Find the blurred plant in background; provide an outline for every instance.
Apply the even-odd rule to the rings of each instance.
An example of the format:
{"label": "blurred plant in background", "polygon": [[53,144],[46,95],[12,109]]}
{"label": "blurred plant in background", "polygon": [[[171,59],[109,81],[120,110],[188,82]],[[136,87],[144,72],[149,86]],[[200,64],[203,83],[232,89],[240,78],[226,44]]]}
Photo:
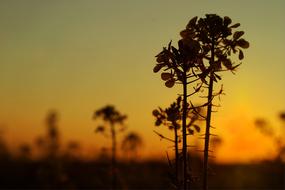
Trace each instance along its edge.
{"label": "blurred plant in background", "polygon": [[285,161],[285,112],[280,112],[278,116],[278,118],[281,122],[281,127],[277,127],[272,125],[271,124],[268,120],[263,118],[259,118],[255,120],[255,125],[260,132],[266,136],[271,138],[274,143],[275,143],[277,150],[277,154],[275,158],[275,161],[280,163],[284,163]]}
{"label": "blurred plant in background", "polygon": [[[112,188],[115,189],[117,188],[117,133],[125,131],[125,128],[124,123],[127,118],[127,116],[117,111],[115,107],[111,105],[107,105],[107,106],[101,108],[95,111],[93,115],[93,119],[95,120],[99,119],[103,120],[104,124],[105,125],[100,125],[95,129],[95,133],[100,133],[107,137],[111,136],[112,146],[112,150],[111,159],[112,159],[111,163],[112,183]],[[110,132],[108,135],[108,131],[106,131],[107,126],[110,130]]]}
{"label": "blurred plant in background", "polygon": [[143,140],[141,136],[135,132],[129,132],[124,138],[122,141],[121,147],[124,154],[128,159],[128,160],[133,162],[137,159],[139,151],[142,148],[143,144]]}

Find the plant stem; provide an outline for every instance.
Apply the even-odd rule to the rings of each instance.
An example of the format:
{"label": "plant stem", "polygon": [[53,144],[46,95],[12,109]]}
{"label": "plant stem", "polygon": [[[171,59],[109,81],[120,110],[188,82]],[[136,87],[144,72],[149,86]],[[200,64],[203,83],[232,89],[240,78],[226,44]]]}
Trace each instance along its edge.
{"label": "plant stem", "polygon": [[182,126],[183,144],[182,150],[183,154],[183,171],[184,176],[183,179],[184,190],[186,190],[188,189],[187,186],[188,183],[187,182],[188,175],[187,174],[187,144],[186,131],[186,127],[187,109],[187,83],[186,68],[184,68],[183,79],[183,109],[182,122]]}
{"label": "plant stem", "polygon": [[[212,71],[210,74],[210,79],[208,91],[208,103],[207,110],[206,125],[205,140],[204,151],[204,155],[203,174],[203,189],[206,190],[208,189],[208,154],[209,150],[210,134],[211,121],[212,105],[213,89],[213,81],[214,83],[213,76],[214,78],[213,73]],[[212,40],[211,55],[210,65],[212,65],[214,62],[214,40]]]}
{"label": "plant stem", "polygon": [[175,174],[177,185],[179,185],[179,175],[178,177],[179,173],[179,167],[178,169],[179,165],[179,159],[178,144],[178,137],[177,130],[178,130],[176,126],[174,126],[174,130],[175,146]]}
{"label": "plant stem", "polygon": [[[210,127],[211,117],[212,107],[211,103],[209,103],[207,109],[206,127],[205,139],[204,154],[204,158],[203,175],[203,189],[206,190],[208,189],[208,154],[209,150],[210,132]],[[210,82],[208,97],[208,101],[211,101],[212,97],[213,80],[211,77]]]}
{"label": "plant stem", "polygon": [[114,127],[113,123],[112,125],[111,123],[111,127],[112,143],[112,159],[111,163],[112,177],[112,189],[117,189],[117,168],[116,163],[117,165],[116,160],[116,133]]}

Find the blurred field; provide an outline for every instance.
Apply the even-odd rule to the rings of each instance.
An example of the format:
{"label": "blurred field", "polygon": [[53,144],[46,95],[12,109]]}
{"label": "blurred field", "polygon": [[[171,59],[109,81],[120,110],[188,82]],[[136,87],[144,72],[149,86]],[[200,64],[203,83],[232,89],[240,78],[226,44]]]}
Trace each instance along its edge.
{"label": "blurred field", "polygon": [[[76,160],[70,161],[58,160],[56,166],[49,161],[37,161],[13,159],[8,160],[2,160],[0,164],[0,189],[6,189],[10,188],[17,189],[111,189],[110,165],[105,161],[84,161]],[[210,185],[211,189],[284,189],[285,169],[285,165],[281,163],[267,162],[256,164],[248,164],[222,165],[218,164],[212,165],[213,176],[210,179]],[[119,173],[119,185],[121,189],[172,189],[171,182],[169,176],[169,168],[167,163],[155,161],[148,161],[139,163],[120,163],[118,171]],[[199,188],[201,179],[199,177],[192,187]]]}

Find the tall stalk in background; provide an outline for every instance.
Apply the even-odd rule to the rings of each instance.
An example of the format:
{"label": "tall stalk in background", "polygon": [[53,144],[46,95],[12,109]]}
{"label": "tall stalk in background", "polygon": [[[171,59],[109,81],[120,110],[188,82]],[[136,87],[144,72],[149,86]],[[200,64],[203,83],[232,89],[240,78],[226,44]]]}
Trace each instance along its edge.
{"label": "tall stalk in background", "polygon": [[59,145],[59,135],[57,121],[58,123],[58,113],[55,111],[50,111],[47,116],[46,118],[46,122],[48,135],[47,134],[48,142],[48,155],[47,155],[49,159],[56,159],[58,155]]}
{"label": "tall stalk in background", "polygon": [[138,133],[134,132],[129,132],[124,138],[122,141],[121,148],[125,155],[129,160],[130,161],[134,162],[137,159],[138,155],[139,149],[142,148],[144,143],[142,138]]}
{"label": "tall stalk in background", "polygon": [[[110,126],[110,131],[112,143],[112,156],[111,161],[112,181],[112,189],[117,189],[117,153],[116,155],[117,149],[117,139],[116,137],[117,133],[117,129],[114,127],[118,125],[122,127],[124,123],[124,122],[127,118],[127,116],[122,114],[118,111],[116,110],[114,106],[110,105],[108,105],[94,112],[93,119],[96,119],[101,118],[105,123],[105,125],[100,125],[96,128],[95,132],[99,132],[104,134],[105,136],[106,134],[106,126]],[[125,128],[121,128],[121,130],[119,131],[121,131]]]}

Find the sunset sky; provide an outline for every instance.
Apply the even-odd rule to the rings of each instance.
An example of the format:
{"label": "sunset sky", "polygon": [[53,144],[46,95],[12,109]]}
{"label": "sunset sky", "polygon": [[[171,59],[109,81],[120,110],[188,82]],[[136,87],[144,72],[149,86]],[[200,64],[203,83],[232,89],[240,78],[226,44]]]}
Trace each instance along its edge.
{"label": "sunset sky", "polygon": [[[160,141],[154,133],[154,119],[151,113],[157,106],[168,106],[182,89],[178,86],[172,89],[166,89],[158,74],[151,72],[156,62],[154,57],[171,39],[175,43],[179,38],[179,33],[193,16],[203,17],[206,13],[215,13],[221,16],[230,16],[234,22],[242,23],[240,29],[245,31],[245,37],[250,43],[250,48],[245,51],[245,58],[236,75],[223,74],[223,84],[226,95],[221,98],[221,106],[213,118],[214,125],[218,128],[215,133],[220,135],[224,142],[217,153],[217,160],[225,162],[243,162],[268,158],[276,153],[272,141],[254,129],[254,119],[260,117],[268,118],[277,128],[281,125],[277,116],[280,111],[285,110],[285,62],[285,35],[285,1],[281,0],[200,1],[187,0],[183,1],[157,0],[153,1],[133,0],[112,1],[108,0],[59,0],[44,1],[32,0],[0,0],[0,127],[10,145],[16,147],[23,142],[33,143],[35,137],[45,133],[44,119],[49,109],[56,109],[60,115],[59,125],[64,141],[78,140],[90,154],[104,145],[108,145],[109,141],[93,133],[97,123],[92,120],[92,115],[95,110],[107,104],[112,104],[129,117],[127,124],[130,131],[136,131],[143,136],[145,145],[141,156],[148,157],[154,155],[164,157],[168,144]],[[156,130],[170,136],[169,131],[157,128]]]}

